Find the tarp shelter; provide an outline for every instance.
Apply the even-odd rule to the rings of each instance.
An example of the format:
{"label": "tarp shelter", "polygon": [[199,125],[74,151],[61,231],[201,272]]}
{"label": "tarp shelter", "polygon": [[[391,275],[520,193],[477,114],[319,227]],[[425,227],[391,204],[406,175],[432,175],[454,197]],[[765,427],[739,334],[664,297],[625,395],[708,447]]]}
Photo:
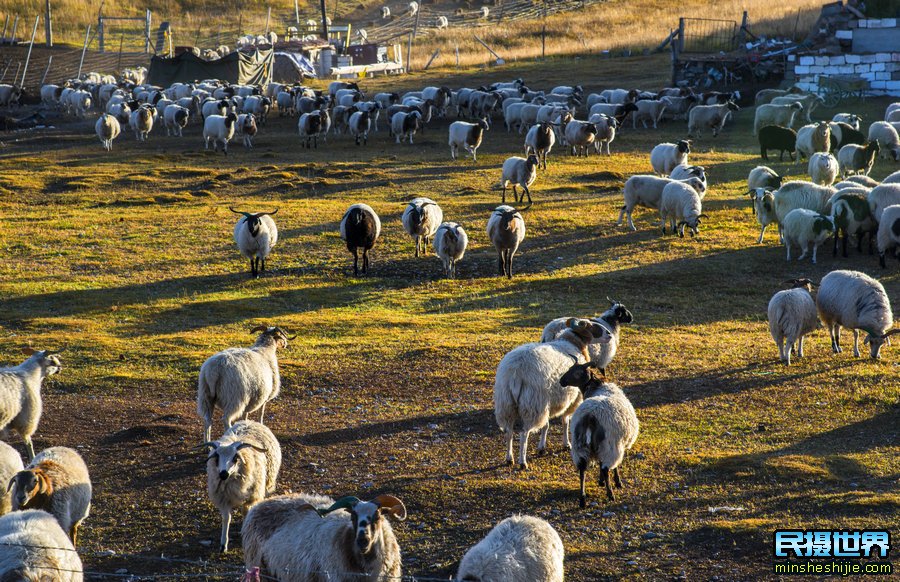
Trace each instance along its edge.
{"label": "tarp shelter", "polygon": [[252,51],[235,51],[220,59],[208,61],[199,57],[188,51],[171,58],[152,56],[147,82],[160,86],[168,86],[176,82],[190,82],[201,79],[216,79],[237,84],[245,84],[264,85],[270,82],[272,78],[274,58],[274,50],[258,48]]}
{"label": "tarp shelter", "polygon": [[276,52],[273,75],[274,82],[283,82],[292,83],[300,81],[305,77],[314,78],[317,76],[314,66],[306,56],[297,53],[283,52]]}

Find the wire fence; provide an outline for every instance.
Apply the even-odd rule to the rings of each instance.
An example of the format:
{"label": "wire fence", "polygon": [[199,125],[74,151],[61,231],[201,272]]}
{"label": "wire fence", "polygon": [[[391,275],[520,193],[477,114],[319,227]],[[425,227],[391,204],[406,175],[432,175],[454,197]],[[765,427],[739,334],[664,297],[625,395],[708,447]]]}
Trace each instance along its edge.
{"label": "wire fence", "polygon": [[683,28],[681,43],[681,52],[688,53],[701,53],[728,52],[736,49],[738,38],[738,27],[736,22],[731,20],[722,20],[695,18],[682,18]]}

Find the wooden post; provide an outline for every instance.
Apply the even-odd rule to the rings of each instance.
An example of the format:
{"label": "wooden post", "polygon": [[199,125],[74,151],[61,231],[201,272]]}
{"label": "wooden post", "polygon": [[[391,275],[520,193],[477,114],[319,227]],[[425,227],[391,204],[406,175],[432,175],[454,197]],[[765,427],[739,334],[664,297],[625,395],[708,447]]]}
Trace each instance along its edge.
{"label": "wooden post", "polygon": [[2,37],[0,37],[0,44],[2,44],[6,42],[6,35],[9,23],[9,14],[7,14],[6,17],[3,32]]}
{"label": "wooden post", "polygon": [[243,17],[242,11],[240,11],[239,14],[239,21],[238,36],[243,36],[244,32],[243,31],[242,19]]}
{"label": "wooden post", "polygon": [[411,51],[413,42],[417,32],[421,10],[417,10],[415,17],[414,25],[412,33],[410,34],[407,52],[407,73],[411,72]]}
{"label": "wooden post", "polygon": [[19,87],[24,87],[25,76],[26,76],[30,59],[39,22],[40,16],[36,16],[35,22],[32,35],[27,54],[24,69],[22,75],[22,81]]}
{"label": "wooden post", "polygon": [[44,85],[50,69],[52,63],[53,55],[49,56],[47,66],[43,75],[40,82],[39,86],[43,86]]}
{"label": "wooden post", "polygon": [[300,21],[299,12],[299,7],[298,0],[294,0],[295,16],[295,21],[299,28]]}
{"label": "wooden post", "polygon": [[4,69],[2,75],[0,75],[0,82],[2,82],[5,78],[7,72],[11,65],[12,59],[8,59]]}
{"label": "wooden post", "polygon": [[476,35],[473,35],[476,41],[478,42],[488,50],[496,59],[501,60],[503,59],[492,49],[481,39]]}
{"label": "wooden post", "polygon": [[53,47],[52,25],[52,21],[51,4],[50,0],[45,0],[45,39],[47,47]]}
{"label": "wooden post", "polygon": [[22,65],[21,61],[17,61],[17,66],[16,71],[13,78],[13,84],[15,84],[18,77],[18,74],[21,69],[21,65]]}
{"label": "wooden post", "polygon": [[105,46],[104,39],[105,41],[104,28],[104,24],[102,16],[98,16],[98,46],[101,53],[105,52]]}
{"label": "wooden post", "polygon": [[89,24],[86,31],[83,47],[79,64],[78,73],[76,78],[80,78],[81,76],[84,61],[87,47],[88,45],[91,27],[91,25]]}
{"label": "wooden post", "polygon": [[328,43],[328,30],[327,13],[326,9],[325,0],[320,0],[321,19],[322,23],[323,40]]}
{"label": "wooden post", "polygon": [[423,70],[427,70],[440,53],[440,49],[437,49],[431,56],[427,62]]}
{"label": "wooden post", "polygon": [[270,20],[271,14],[271,6],[269,6],[267,10],[267,14],[265,26],[265,34],[268,35],[269,31]]}
{"label": "wooden post", "polygon": [[456,66],[458,70],[460,65],[459,52],[459,47],[458,42],[455,47],[456,62]]}
{"label": "wooden post", "polygon": [[413,34],[411,31],[409,34],[408,41],[406,61],[406,72],[409,73],[411,72],[411,65],[410,60],[411,54],[411,50],[413,39]]}
{"label": "wooden post", "polygon": [[120,41],[118,53],[118,57],[116,70],[121,72],[121,67],[123,47],[125,33],[123,32],[120,37]]}
{"label": "wooden post", "polygon": [[10,43],[8,44],[14,44],[16,35],[19,18],[18,14],[16,14],[14,20],[12,31],[10,37]]}
{"label": "wooden post", "polygon": [[[149,7],[146,11],[145,22],[145,53],[149,53],[151,46],[151,36],[150,38],[152,23],[152,13]],[[120,54],[121,56],[121,49]]]}

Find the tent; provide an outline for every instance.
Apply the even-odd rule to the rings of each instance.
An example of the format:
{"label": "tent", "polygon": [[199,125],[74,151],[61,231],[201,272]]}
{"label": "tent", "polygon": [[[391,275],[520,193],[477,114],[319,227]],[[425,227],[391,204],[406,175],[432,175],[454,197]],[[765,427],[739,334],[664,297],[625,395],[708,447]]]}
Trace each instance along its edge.
{"label": "tent", "polygon": [[202,79],[216,79],[237,84],[245,84],[264,85],[270,82],[272,78],[274,58],[274,51],[270,49],[255,48],[252,52],[235,51],[220,59],[208,61],[197,56],[190,51],[186,51],[172,58],[167,58],[156,56],[152,57],[147,82],[160,86],[168,86],[176,82],[190,82]]}
{"label": "tent", "polygon": [[277,82],[292,83],[300,81],[305,77],[314,78],[317,76],[314,66],[307,57],[302,54],[290,52],[275,52],[275,58],[273,76],[273,81]]}

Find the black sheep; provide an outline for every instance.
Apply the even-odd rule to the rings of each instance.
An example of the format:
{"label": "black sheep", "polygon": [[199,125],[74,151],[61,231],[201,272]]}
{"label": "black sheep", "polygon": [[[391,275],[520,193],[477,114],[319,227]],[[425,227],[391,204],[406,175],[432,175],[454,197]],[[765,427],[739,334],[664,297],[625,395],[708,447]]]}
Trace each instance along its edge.
{"label": "black sheep", "polygon": [[771,149],[780,150],[779,161],[783,161],[783,155],[786,150],[789,154],[792,161],[796,150],[796,143],[797,133],[793,130],[789,128],[773,125],[768,125],[760,129],[758,136],[760,147],[761,157],[768,161],[767,151]]}
{"label": "black sheep", "polygon": [[362,273],[367,274],[369,265],[368,252],[374,245],[380,234],[381,228],[380,219],[373,209],[365,204],[354,204],[345,213],[340,224],[340,230],[341,238],[346,242],[348,250],[354,255],[354,276],[359,274],[359,260],[358,251],[361,247],[363,251],[363,258]]}

